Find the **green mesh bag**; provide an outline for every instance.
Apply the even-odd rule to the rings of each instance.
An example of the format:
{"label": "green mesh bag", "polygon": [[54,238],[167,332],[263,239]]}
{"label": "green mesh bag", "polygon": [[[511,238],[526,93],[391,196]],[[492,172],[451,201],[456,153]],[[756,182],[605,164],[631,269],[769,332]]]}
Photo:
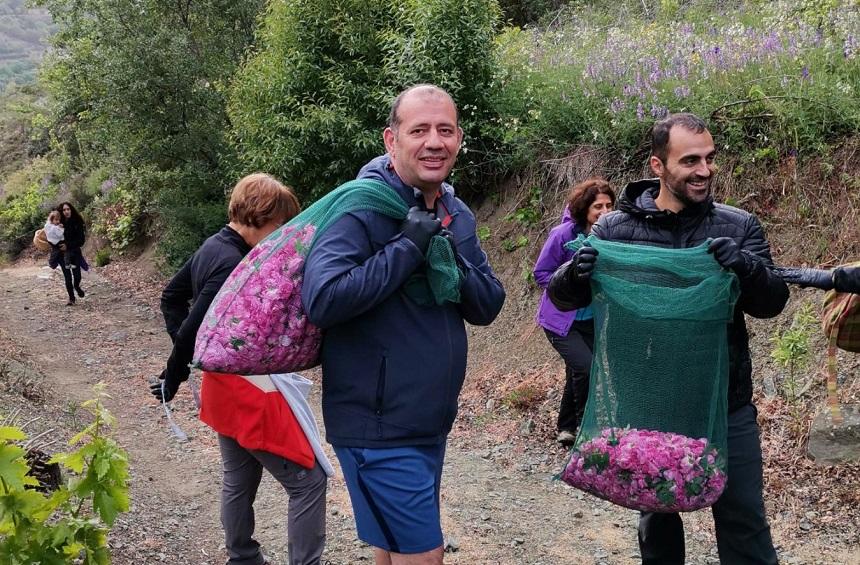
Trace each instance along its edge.
{"label": "green mesh bag", "polygon": [[621,243],[581,237],[567,245],[576,250],[586,242],[600,252],[591,281],[595,329],[594,353],[590,378],[589,395],[579,433],[561,477],[566,483],[625,507],[643,511],[662,512],[690,511],[709,506],[721,495],[726,483],[727,387],[729,369],[727,330],[739,292],[738,277],[721,268],[704,245],[685,249],[671,249]]}
{"label": "green mesh bag", "polygon": [[[382,182],[370,180],[355,180],[342,185],[316,202],[254,247],[229,276],[210,306],[198,332],[195,346],[194,365],[206,371],[247,375],[283,373],[305,369],[318,364],[321,332],[307,320],[301,301],[301,290],[305,259],[321,234],[346,213],[360,211],[372,211],[400,220],[406,217],[409,209],[394,189]],[[404,292],[418,304],[429,305],[460,301],[459,287],[462,276],[450,244],[446,238],[436,235],[430,241],[424,267],[413,275],[404,287]]]}

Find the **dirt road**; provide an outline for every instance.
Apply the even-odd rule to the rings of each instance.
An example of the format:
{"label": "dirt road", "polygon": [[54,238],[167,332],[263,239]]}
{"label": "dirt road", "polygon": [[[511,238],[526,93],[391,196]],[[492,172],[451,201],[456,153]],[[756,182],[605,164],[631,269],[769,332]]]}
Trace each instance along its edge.
{"label": "dirt road", "polygon": [[[0,270],[0,334],[24,351],[27,363],[39,371],[52,402],[31,406],[29,410],[53,410],[90,398],[92,385],[103,380],[112,396],[109,407],[118,420],[117,439],[131,457],[131,511],[120,518],[110,537],[114,564],[217,564],[226,561],[219,518],[220,467],[215,435],[198,421],[188,387],[183,387],[174,404],[177,421],[190,439],[182,443],[170,434],[163,412],[148,393],[147,380],[160,373],[169,345],[156,305],[117,287],[96,273],[85,273],[84,286],[88,295],[74,307],[65,307],[60,275],[38,265],[24,265]],[[443,484],[443,526],[453,551],[446,554],[446,564],[487,564],[638,563],[634,514],[579,493],[552,479],[565,456],[542,439],[525,450],[504,438],[461,431],[451,435]],[[346,491],[340,476],[329,481],[327,548],[324,558],[334,565],[369,561],[369,550],[356,539]],[[286,563],[286,495],[267,477],[257,498],[257,537],[274,563]],[[858,557],[856,548],[835,546],[824,536],[794,544],[784,539],[783,561],[791,563],[850,563]],[[687,518],[689,563],[717,563],[708,512],[700,512]],[[23,401],[5,395],[0,412],[10,410],[10,403]]]}

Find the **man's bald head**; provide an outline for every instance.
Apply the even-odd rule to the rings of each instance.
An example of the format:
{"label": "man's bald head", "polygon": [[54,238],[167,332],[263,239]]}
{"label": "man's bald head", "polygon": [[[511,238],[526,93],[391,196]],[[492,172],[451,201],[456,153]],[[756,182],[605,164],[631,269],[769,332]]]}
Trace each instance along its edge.
{"label": "man's bald head", "polygon": [[401,122],[398,112],[400,106],[405,99],[413,96],[427,99],[440,98],[449,100],[454,107],[456,112],[457,122],[459,126],[459,111],[452,97],[447,91],[440,87],[430,84],[419,84],[410,87],[400,93],[395,99],[391,107],[388,120],[388,127],[396,131]]}

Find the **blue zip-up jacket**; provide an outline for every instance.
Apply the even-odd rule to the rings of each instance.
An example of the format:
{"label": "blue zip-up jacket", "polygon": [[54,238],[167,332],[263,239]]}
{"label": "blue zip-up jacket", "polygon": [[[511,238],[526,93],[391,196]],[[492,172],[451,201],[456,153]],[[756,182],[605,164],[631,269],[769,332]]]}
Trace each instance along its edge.
{"label": "blue zip-up jacket", "polygon": [[[475,218],[469,208],[454,195],[453,188],[446,184],[437,202],[437,214],[442,216],[440,202],[451,217],[448,229],[453,233],[464,276],[460,289],[461,303],[427,306],[416,304],[402,290],[409,277],[424,266],[424,257],[412,241],[402,235],[399,221],[369,210],[350,213],[340,218],[319,237],[306,260],[301,301],[311,322],[324,330],[321,357],[323,375],[322,404],[327,440],[335,446],[366,447],[391,447],[443,443],[455,419],[466,367],[467,343],[464,321],[477,325],[489,325],[501,310],[505,296],[503,287],[492,271],[477,239]],[[404,184],[394,171],[387,155],[376,158],[362,168],[358,177],[382,181],[393,187],[409,207],[425,205],[414,189]]]}

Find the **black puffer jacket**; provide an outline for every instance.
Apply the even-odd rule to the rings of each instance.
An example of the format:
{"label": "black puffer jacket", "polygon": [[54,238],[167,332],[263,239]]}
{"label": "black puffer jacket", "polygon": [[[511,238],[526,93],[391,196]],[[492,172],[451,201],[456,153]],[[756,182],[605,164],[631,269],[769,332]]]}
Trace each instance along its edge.
{"label": "black puffer jacket", "polygon": [[[697,246],[710,238],[731,237],[754,260],[752,272],[740,280],[741,294],[736,305],[733,322],[728,325],[728,339],[730,364],[728,402],[729,412],[750,403],[752,395],[752,367],[744,313],[759,318],[770,318],[779,314],[787,302],[789,291],[784,281],[769,268],[773,266],[768,243],[759,222],[755,216],[739,209],[710,201],[686,208],[679,213],[658,210],[654,200],[659,192],[659,181],[650,179],[631,183],[624,190],[618,201],[618,210],[602,217],[592,229],[592,234],[601,239],[668,248],[685,248]],[[589,285],[570,285],[567,271],[573,263],[567,263],[556,272],[548,288],[548,296],[559,308],[568,310],[586,305],[591,301]]]}

